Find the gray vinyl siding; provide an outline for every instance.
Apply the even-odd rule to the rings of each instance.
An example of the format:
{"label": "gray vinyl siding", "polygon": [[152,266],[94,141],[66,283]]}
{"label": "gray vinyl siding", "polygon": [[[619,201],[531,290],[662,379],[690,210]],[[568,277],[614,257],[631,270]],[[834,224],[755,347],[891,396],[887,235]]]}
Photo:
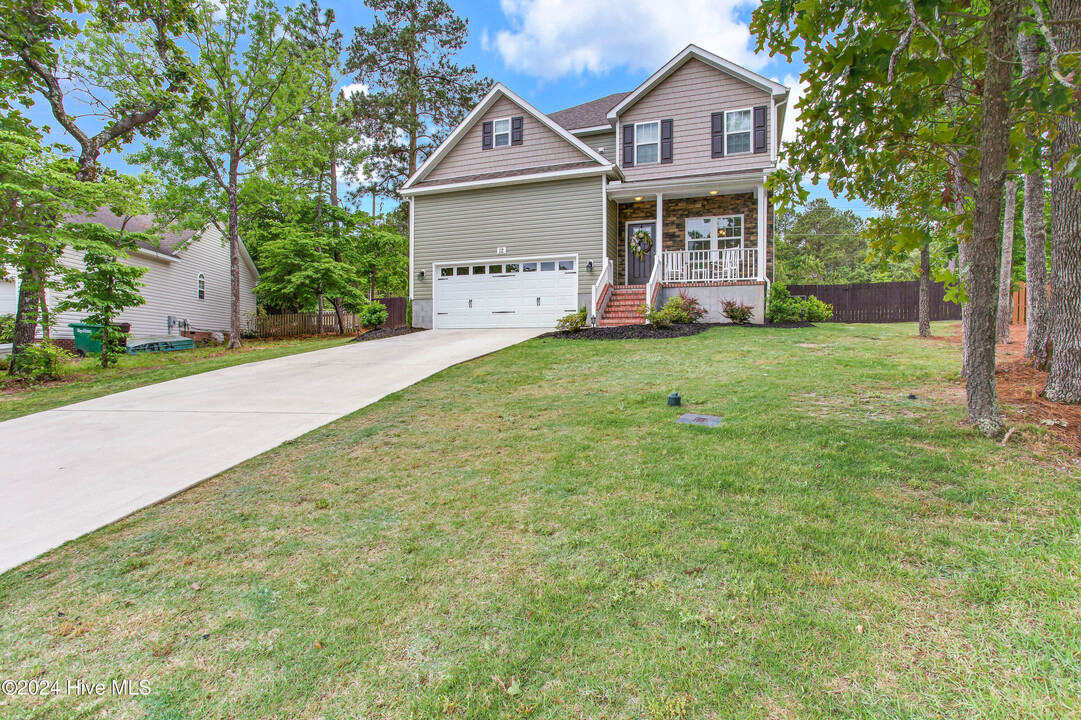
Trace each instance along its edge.
{"label": "gray vinyl siding", "polygon": [[607,256],[614,264],[617,260],[618,240],[618,204],[614,201],[608,201],[606,237],[606,242]]}
{"label": "gray vinyl siding", "polygon": [[[766,168],[771,166],[770,153],[750,153],[711,158],[711,115],[715,112],[745,109],[767,105],[767,148],[773,140],[769,136],[772,130],[772,99],[770,93],[692,58],[622,114],[617,121],[621,139],[623,124],[668,119],[673,119],[673,163],[659,163],[623,168],[628,181]],[[623,159],[621,152],[618,159],[621,167]]]}
{"label": "gray vinyl siding", "polygon": [[601,153],[606,160],[614,163],[618,163],[618,158],[616,152],[616,134],[614,128],[612,131],[595,133],[577,136],[582,142],[592,149]]}
{"label": "gray vinyl siding", "polygon": [[[480,174],[582,162],[590,160],[584,153],[541,123],[511,100],[505,97],[498,100],[461,138],[445,157],[423,179],[434,180],[469,176]],[[504,118],[523,116],[523,144],[519,146],[507,146],[485,150],[481,147],[483,122]]]}
{"label": "gray vinyl siding", "polygon": [[[217,331],[228,330],[230,326],[230,263],[228,249],[216,227],[211,225],[185,247],[176,251],[180,257],[170,262],[142,253],[133,254],[126,263],[147,268],[140,280],[144,285],[139,290],[145,301],[143,305],[125,310],[117,321],[131,323],[131,336],[146,337],[167,334],[167,317],[172,315],[189,321],[193,329]],[[257,298],[252,294],[256,279],[242,258],[241,263],[241,305],[242,323],[246,314],[255,312]],[[70,338],[73,334],[67,323],[82,321],[84,314],[66,311],[55,316],[54,338]],[[62,262],[69,267],[82,267],[82,255],[68,249],[63,255]],[[201,272],[205,277],[205,300],[197,299],[197,277]],[[50,306],[55,307],[64,293],[50,292]]]}
{"label": "gray vinyl siding", "polygon": [[[413,299],[431,299],[433,264],[559,255],[577,255],[579,260],[579,293],[589,293],[603,265],[602,244],[605,240],[602,199],[602,180],[599,176],[504,186],[465,191],[420,195],[413,197],[414,272],[425,271],[424,279],[414,278]],[[584,268],[591,259],[595,270],[591,273]],[[506,247],[506,255],[497,255],[496,247]]]}

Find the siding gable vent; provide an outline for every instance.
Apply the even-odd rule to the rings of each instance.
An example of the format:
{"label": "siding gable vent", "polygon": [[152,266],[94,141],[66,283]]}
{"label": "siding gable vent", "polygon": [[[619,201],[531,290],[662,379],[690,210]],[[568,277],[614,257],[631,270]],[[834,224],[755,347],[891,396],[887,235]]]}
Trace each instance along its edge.
{"label": "siding gable vent", "polygon": [[623,132],[622,145],[623,167],[633,167],[635,163],[634,132],[634,123],[623,124],[622,130]]}
{"label": "siding gable vent", "polygon": [[758,106],[753,109],[753,151],[756,153],[763,153],[767,151],[767,132],[768,106]]}
{"label": "siding gable vent", "polygon": [[482,124],[482,150],[488,150],[493,148],[493,121],[487,121]]}
{"label": "siding gable vent", "polygon": [[523,116],[517,116],[512,118],[511,119],[511,146],[519,146],[523,144]]}
{"label": "siding gable vent", "polygon": [[725,112],[714,112],[711,116],[711,158],[718,158],[724,157],[724,134]]}

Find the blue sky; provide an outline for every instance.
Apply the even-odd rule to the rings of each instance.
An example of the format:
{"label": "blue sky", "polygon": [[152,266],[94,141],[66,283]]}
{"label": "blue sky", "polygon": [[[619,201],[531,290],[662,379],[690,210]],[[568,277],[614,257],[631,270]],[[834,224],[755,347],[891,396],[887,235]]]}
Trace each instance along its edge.
{"label": "blue sky", "polygon": [[[544,112],[550,112],[620,91],[630,91],[690,42],[794,88],[782,140],[795,139],[796,112],[791,108],[799,94],[798,77],[804,65],[754,52],[755,42],[749,31],[750,15],[758,3],[741,0],[619,0],[449,0],[456,12],[469,21],[469,42],[459,57],[462,64],[474,64],[480,73],[502,82]],[[358,0],[323,0],[324,7],[333,8],[348,43],[353,27],[371,22],[372,12]],[[811,195],[830,197],[835,206],[855,210],[863,215],[872,213],[861,202],[832,198],[824,188],[814,188]],[[56,125],[42,104],[34,114],[39,121]],[[120,169],[124,162],[112,154],[104,159]]]}

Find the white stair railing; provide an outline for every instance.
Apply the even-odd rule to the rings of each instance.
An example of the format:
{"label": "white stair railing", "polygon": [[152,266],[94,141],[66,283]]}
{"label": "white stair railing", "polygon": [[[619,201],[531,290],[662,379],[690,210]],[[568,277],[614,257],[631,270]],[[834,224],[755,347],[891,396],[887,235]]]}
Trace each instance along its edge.
{"label": "white stair railing", "polygon": [[657,252],[654,264],[648,281],[646,285],[645,300],[648,309],[652,309],[655,304],[655,295],[658,289],[661,278],[663,265],[662,262],[663,252]]}
{"label": "white stair railing", "polygon": [[599,320],[599,303],[602,298],[605,287],[613,283],[613,279],[614,267],[612,261],[606,257],[602,271],[598,279],[591,289],[591,302],[590,315],[591,319],[594,324]]}

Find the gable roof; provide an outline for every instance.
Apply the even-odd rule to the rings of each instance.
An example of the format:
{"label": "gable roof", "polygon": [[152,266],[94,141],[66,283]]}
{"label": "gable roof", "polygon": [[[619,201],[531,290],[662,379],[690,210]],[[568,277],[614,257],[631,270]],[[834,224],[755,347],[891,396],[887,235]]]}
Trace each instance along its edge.
{"label": "gable roof", "polygon": [[615,105],[606,115],[607,121],[614,122],[621,114],[691,59],[696,59],[716,69],[734,76],[776,97],[787,96],[789,89],[782,85],[707,51],[695,45],[691,44]]}
{"label": "gable roof", "polygon": [[497,82],[488,93],[444,141],[436,149],[404,184],[400,190],[407,190],[423,179],[457,144],[494,103],[504,97],[516,104],[535,119],[585,155],[590,160],[606,168],[614,168],[613,163],[602,156],[501,83]]}
{"label": "gable roof", "polygon": [[[93,213],[68,216],[64,218],[66,222],[77,224],[99,224],[114,230],[124,229],[130,232],[149,232],[154,228],[157,218],[152,214],[126,217],[118,215],[104,208],[100,208]],[[179,232],[166,232],[154,231],[160,239],[157,243],[137,241],[136,245],[140,249],[176,260],[182,259],[178,253],[188,241],[198,233],[192,230],[183,230]],[[259,278],[259,273],[242,239],[240,240],[241,257],[255,276]]]}
{"label": "gable roof", "polygon": [[608,112],[627,96],[630,92],[620,92],[548,114],[550,118],[564,128],[571,131],[602,126],[611,126],[607,116]]}

